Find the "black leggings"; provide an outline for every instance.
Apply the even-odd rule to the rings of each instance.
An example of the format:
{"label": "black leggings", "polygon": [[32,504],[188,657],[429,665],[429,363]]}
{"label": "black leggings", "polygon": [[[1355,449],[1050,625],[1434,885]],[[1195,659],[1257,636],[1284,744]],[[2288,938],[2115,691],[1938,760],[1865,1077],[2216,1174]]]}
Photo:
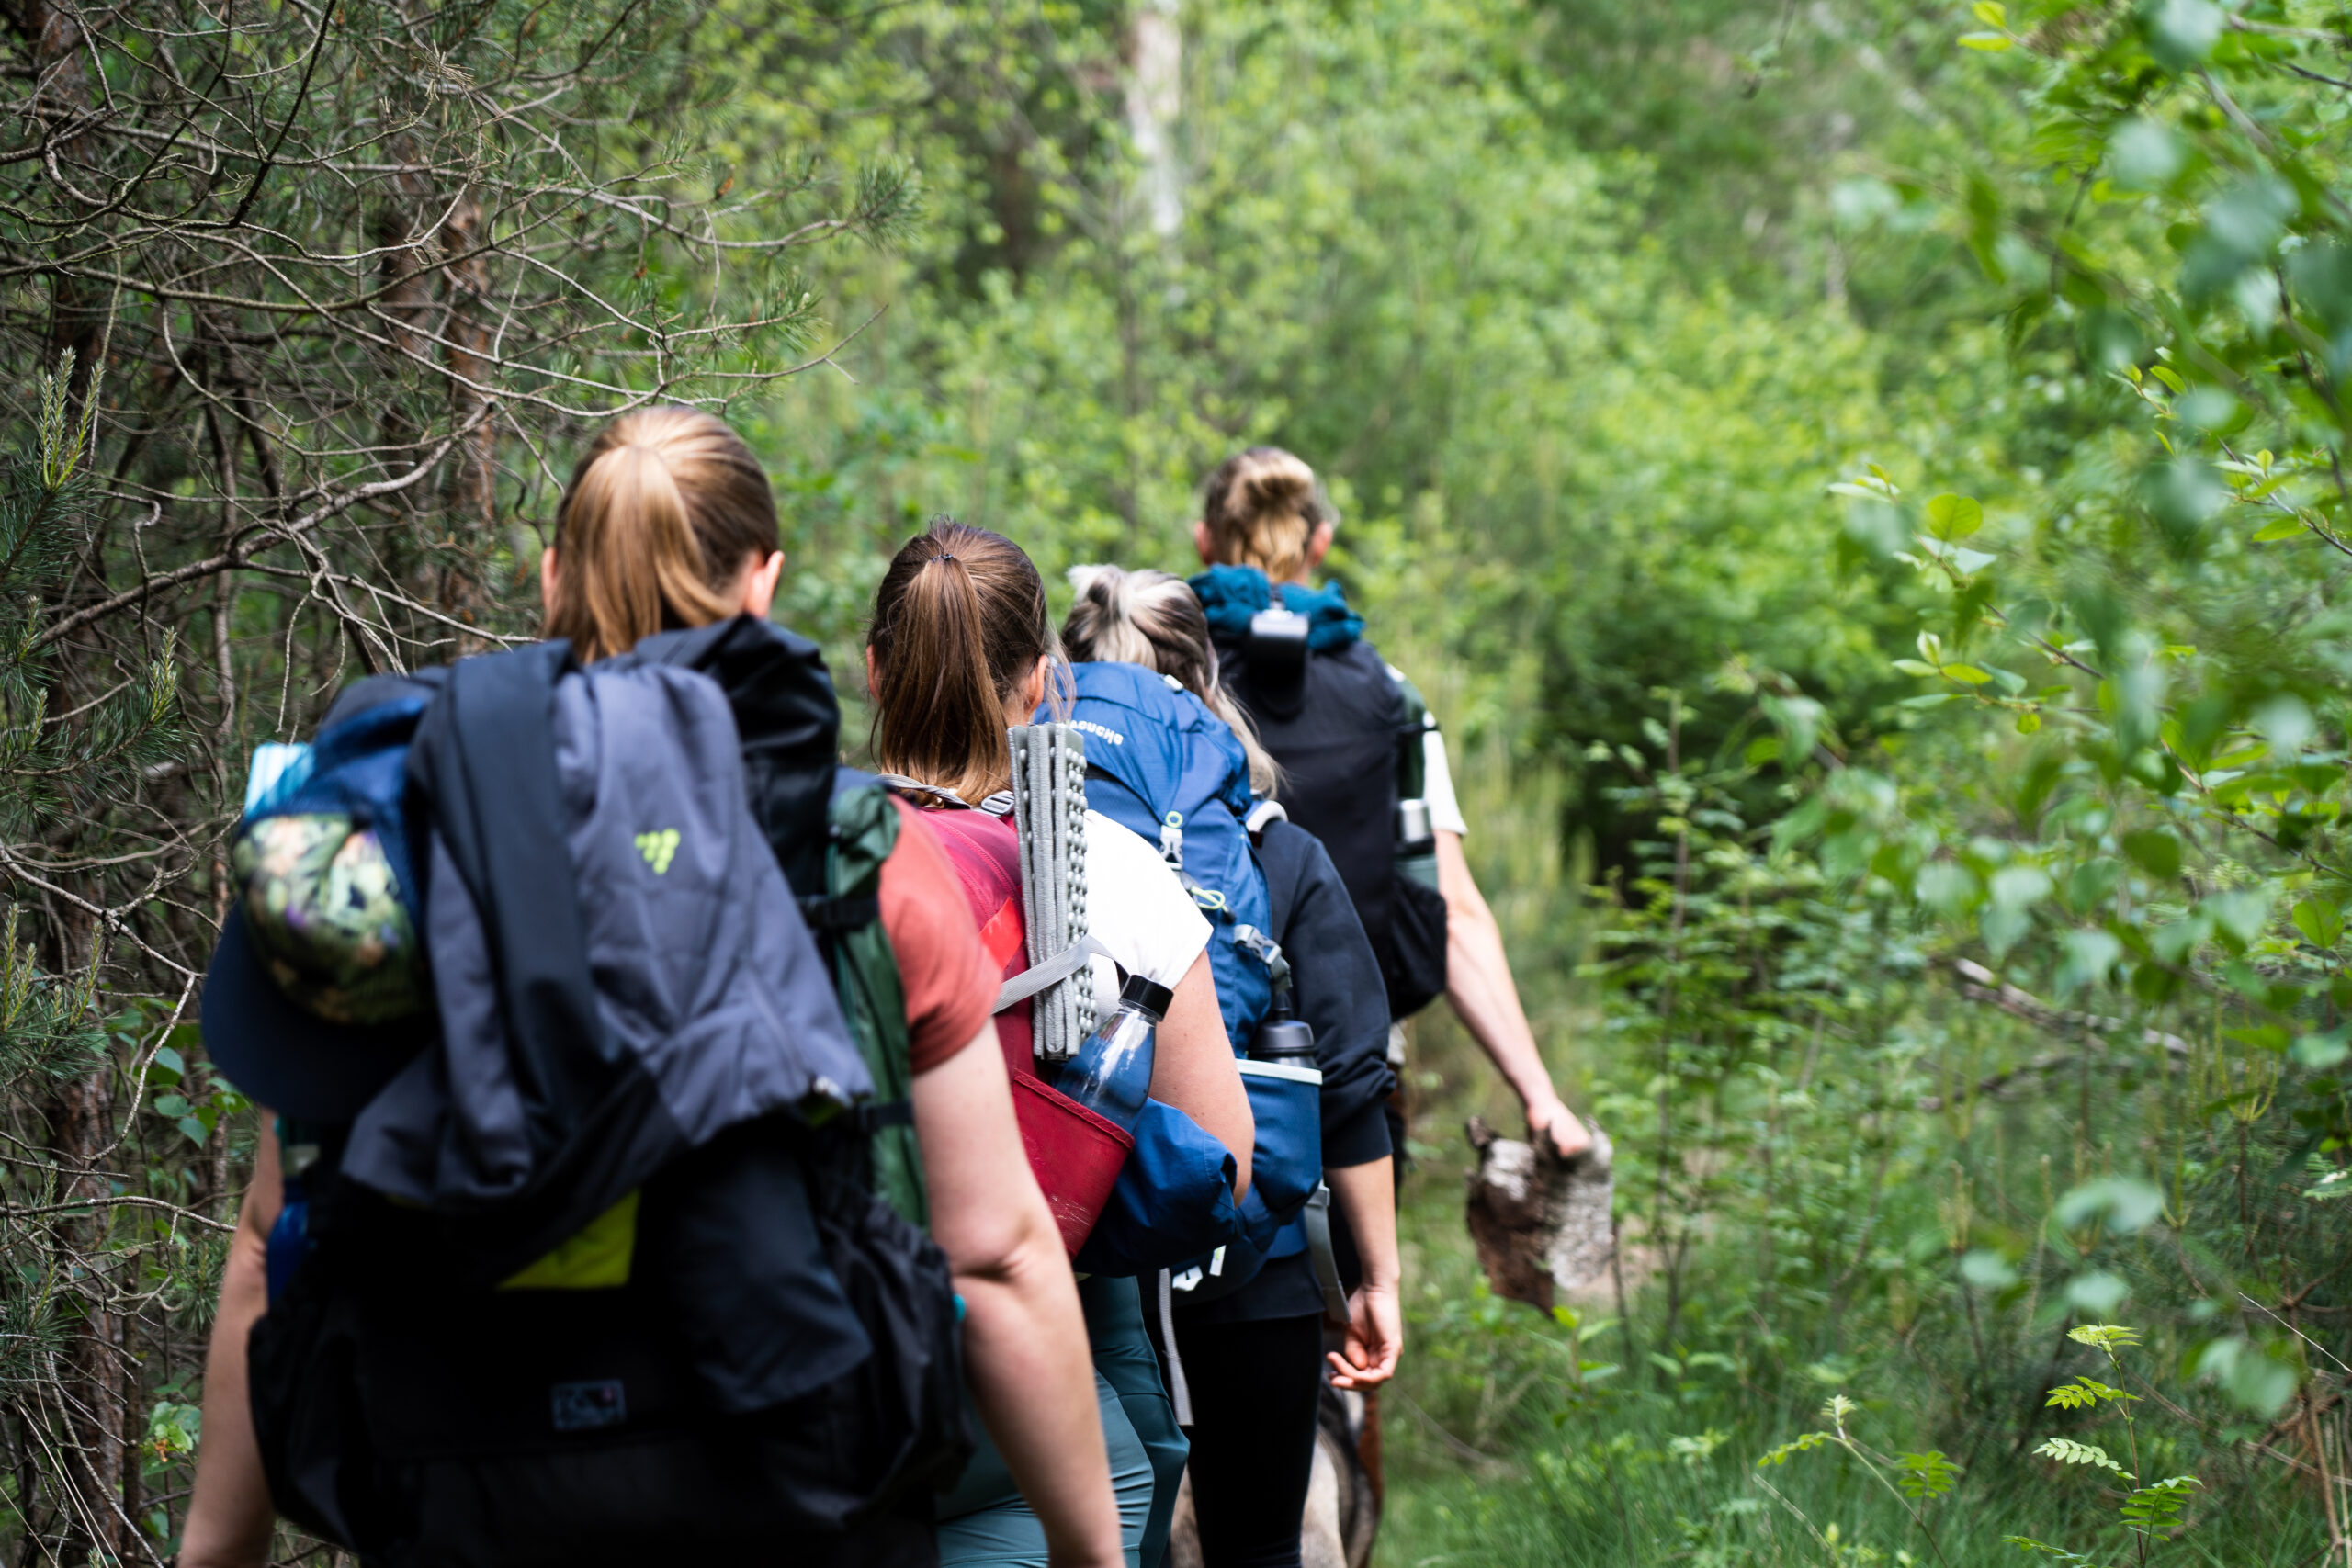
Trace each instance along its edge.
{"label": "black leggings", "polygon": [[1323,1358],[1323,1331],[1319,1314],[1191,1326],[1182,1313],[1176,1315],[1177,1335],[1195,1418],[1189,1469],[1205,1568],[1300,1568],[1301,1519],[1312,1472]]}

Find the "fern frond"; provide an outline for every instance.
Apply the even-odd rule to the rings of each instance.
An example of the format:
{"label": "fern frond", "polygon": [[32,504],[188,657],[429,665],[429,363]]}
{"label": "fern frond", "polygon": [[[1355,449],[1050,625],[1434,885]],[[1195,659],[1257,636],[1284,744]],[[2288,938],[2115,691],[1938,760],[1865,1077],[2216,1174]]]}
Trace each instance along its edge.
{"label": "fern frond", "polygon": [[2054,1437],[2045,1440],[2034,1450],[2035,1454],[2072,1465],[2088,1465],[2105,1469],[2129,1479],[2134,1479],[2100,1447]]}
{"label": "fern frond", "polygon": [[1939,1450],[1900,1454],[1896,1457],[1897,1483],[1904,1495],[1917,1501],[1940,1496],[1951,1491],[1962,1469]]}
{"label": "fern frond", "polygon": [[2201,1483],[2196,1476],[2174,1476],[2133,1490],[2120,1507],[2126,1525],[2143,1534],[2154,1535],[2177,1526],[2180,1512],[2191,1489],[2201,1489]]}
{"label": "fern frond", "polygon": [[2138,1397],[2086,1375],[2078,1377],[2075,1382],[2051,1389],[2045,1406],[2075,1409],[2093,1407],[2102,1401],[2131,1401]]}

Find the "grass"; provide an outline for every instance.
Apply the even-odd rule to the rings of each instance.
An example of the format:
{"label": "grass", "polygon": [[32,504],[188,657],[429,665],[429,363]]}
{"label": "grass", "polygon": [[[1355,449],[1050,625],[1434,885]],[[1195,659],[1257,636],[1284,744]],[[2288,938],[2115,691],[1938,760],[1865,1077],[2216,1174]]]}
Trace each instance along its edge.
{"label": "grass", "polygon": [[[1487,1294],[1464,1224],[1464,1118],[1475,1111],[1516,1133],[1514,1102],[1442,1004],[1418,1020],[1408,1084],[1415,1101],[1414,1156],[1402,1209],[1408,1337],[1400,1376],[1382,1403],[1387,1506],[1374,1562],[1383,1568],[1648,1565],[1939,1564],[1946,1568],[2060,1562],[2007,1543],[2022,1534],[2083,1550],[2078,1568],[2144,1568],[2139,1550],[2115,1522],[2116,1491],[2020,1450],[2019,1417],[2041,1399],[2043,1356],[2023,1356],[2022,1383],[1965,1389],[1961,1346],[1849,1322],[1741,1324],[1741,1338],[1771,1345],[1772,1369],[1690,1349],[1733,1337],[1705,1325],[1713,1300],[1749,1299],[1734,1271],[1753,1266],[1745,1237],[1714,1233],[1693,1262],[1679,1360],[1657,1361],[1657,1320],[1634,1270],[1625,1276],[1635,1334],[1611,1325],[1620,1309],[1610,1287],[1572,1303],[1572,1325]],[[1572,978],[1590,929],[1556,843],[1556,784],[1518,777],[1492,752],[1457,772],[1474,833],[1467,848],[1505,930],[1530,1015],[1571,1103],[1589,1105],[1596,1080],[1611,1074],[1594,998]],[[2189,1509],[2190,1531],[2148,1543],[2145,1563],[2307,1568],[2321,1562],[2329,1538],[2315,1489],[2235,1442],[2248,1428],[2219,1427],[2170,1440],[2160,1474],[2195,1470],[2213,1490]],[[1941,1447],[1965,1468],[1952,1493],[1920,1505],[1933,1544],[1900,1501],[1841,1451],[1823,1447],[1759,1470],[1758,1457],[1822,1424],[1820,1406],[1834,1393],[1857,1401],[1852,1431],[1880,1451]],[[2177,1368],[2149,1366],[2158,1382],[2177,1383]]]}

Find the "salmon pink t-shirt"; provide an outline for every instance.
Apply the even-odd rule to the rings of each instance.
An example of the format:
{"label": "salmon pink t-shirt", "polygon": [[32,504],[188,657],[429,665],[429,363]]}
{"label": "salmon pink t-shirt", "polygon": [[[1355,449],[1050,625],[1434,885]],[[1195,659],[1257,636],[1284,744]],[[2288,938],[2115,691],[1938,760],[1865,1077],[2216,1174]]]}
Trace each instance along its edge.
{"label": "salmon pink t-shirt", "polygon": [[[1124,974],[1140,974],[1171,988],[1183,978],[1206,945],[1211,929],[1177,876],[1146,840],[1091,809],[1086,814],[1089,931],[1108,955],[1093,959],[1092,980],[1098,1009],[1105,1012],[1115,1003]],[[1009,979],[1027,970],[1017,832],[1012,823],[975,808],[925,811],[923,819],[936,830],[978,928],[982,945],[1000,979]],[[997,1016],[999,1044],[1015,1075],[1034,1073],[1031,1005],[1026,999]]]}
{"label": "salmon pink t-shirt", "polygon": [[991,1012],[1001,978],[1002,963],[985,949],[956,874],[930,825],[904,801],[893,801],[900,813],[900,840],[882,868],[879,889],[880,914],[897,959],[909,1023],[910,1071],[919,1074],[942,1064],[977,1038]]}

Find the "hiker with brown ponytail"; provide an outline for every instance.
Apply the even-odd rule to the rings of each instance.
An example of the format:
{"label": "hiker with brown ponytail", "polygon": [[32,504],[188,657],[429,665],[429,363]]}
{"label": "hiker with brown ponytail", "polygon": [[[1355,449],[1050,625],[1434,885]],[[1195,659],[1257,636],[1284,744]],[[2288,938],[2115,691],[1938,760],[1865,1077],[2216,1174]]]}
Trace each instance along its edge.
{"label": "hiker with brown ponytail", "polygon": [[[884,572],[866,643],[876,764],[906,782],[946,846],[990,953],[1008,980],[1027,968],[1017,833],[992,799],[1012,784],[1007,728],[1029,724],[1066,682],[1042,581],[1027,555],[1002,536],[943,518],[906,543]],[[1094,994],[1106,1013],[1125,976],[1140,976],[1173,991],[1157,1034],[1150,1097],[1184,1112],[1235,1157],[1237,1195],[1248,1189],[1254,1122],[1227,1039],[1206,955],[1209,925],[1151,844],[1091,809],[1085,815],[1088,931],[1108,953],[1092,958]],[[1187,1450],[1154,1360],[1135,1278],[1097,1273],[1080,1284],[1128,1551],[1142,1568],[1156,1568]],[[944,1564],[1044,1564],[1044,1545],[1027,1511],[983,1454],[940,1509]],[[1029,1001],[999,1014],[999,1042],[1009,1070],[1034,1075]]]}
{"label": "hiker with brown ponytail", "polygon": [[[266,1349],[380,1233],[352,1227],[385,1207],[320,1147],[356,1149],[379,1111],[421,1076],[328,1082],[332,1058],[295,1072],[270,1037],[290,1014],[266,980],[239,980],[217,961],[204,1004],[214,1058],[283,1114],[265,1113],[253,1182],[227,1259],[206,1377],[206,1440],[180,1561],[190,1565],[259,1565],[272,1532],[272,1484],[322,1473],[330,1483],[303,1521],[345,1511],[358,1527],[399,1532],[371,1562],[640,1562],[689,1540],[726,1557],[776,1549],[797,1562],[913,1568],[937,1561],[930,1516],[931,1489],[965,1441],[954,1394],[932,1388],[955,1364],[956,1315],[967,1386],[1055,1562],[1110,1568],[1125,1560],[1091,1371],[1070,1348],[1083,1331],[1074,1275],[1027,1163],[990,1018],[999,980],[936,839],[919,815],[869,786],[841,787],[837,704],[816,647],[765,620],[783,563],[769,482],[723,422],[684,408],[646,410],[613,421],[584,454],[563,497],[542,566],[548,629],[586,670],[569,670],[551,706],[598,714],[593,726],[561,730],[551,791],[563,811],[649,764],[645,753],[597,761],[598,733],[624,748],[655,732],[629,706],[688,710],[698,731],[741,748],[741,790],[729,781],[721,808],[777,865],[728,852],[736,840],[639,833],[641,909],[625,910],[618,926],[668,953],[634,969],[614,945],[592,949],[632,990],[617,1010],[600,991],[588,1004],[607,1036],[650,1031],[671,1058],[716,1063],[691,1087],[720,1100],[741,1090],[719,1049],[788,1050],[796,1018],[856,1035],[876,1100],[831,1119],[797,1116],[797,1102],[734,1122],[657,1168],[584,1229],[496,1287],[426,1297],[431,1312],[368,1304],[358,1362],[380,1371],[348,1393],[331,1358],[297,1374],[307,1411],[338,1396],[358,1402],[352,1420],[298,1423],[291,1438],[260,1420]],[[795,1010],[748,1005],[680,1024],[680,991],[717,991],[770,963],[706,968],[696,944],[731,927],[791,923]],[[492,688],[468,672],[518,657],[564,666],[548,647],[360,683],[337,698],[338,719],[387,679],[430,704]],[[571,1167],[572,1182],[692,1107],[590,1123]],[[860,855],[884,857],[864,897],[829,886],[842,802],[859,795]],[[435,972],[444,1024],[391,1029],[409,1055],[456,1050],[448,998],[471,983],[463,964]],[[903,1017],[847,1023],[831,987],[853,971],[903,998]],[[511,1163],[521,1134],[476,1123],[421,1142],[426,1161],[458,1162],[494,1140]],[[401,1335],[458,1332],[463,1373],[430,1370]],[[831,946],[833,931],[880,928],[887,977]],[[713,877],[767,878],[760,902],[710,907]],[[287,1466],[283,1443],[357,1442],[322,1465]],[[538,1122],[563,1114],[568,1081],[530,1083]],[[559,1066],[581,1054],[576,1027],[539,1058]],[[542,966],[537,1006],[554,1009],[561,965]],[[396,1485],[390,1506],[363,1506],[365,1487]],[[593,834],[572,833],[575,857],[594,852]],[[471,1530],[461,1550],[430,1531]],[[410,1407],[379,1429],[378,1405]]]}
{"label": "hiker with brown ponytail", "polygon": [[1317,589],[1311,580],[1332,547],[1339,517],[1312,469],[1291,452],[1261,446],[1229,457],[1207,479],[1193,538],[1205,570],[1191,580],[1210,624],[1228,688],[1286,775],[1283,801],[1293,819],[1322,840],[1348,886],[1380,960],[1394,1018],[1391,1061],[1402,1066],[1404,1021],[1441,992],[1521,1100],[1530,1131],[1547,1134],[1564,1156],[1589,1147],[1590,1134],[1560,1100],[1521,1007],[1496,919],[1475,882],[1461,846],[1468,829],[1456,802],[1442,734],[1416,688],[1363,639],[1363,624],[1336,582]]}
{"label": "hiker with brown ponytail", "polygon": [[[1330,1269],[1345,1295],[1345,1315],[1328,1365],[1335,1389],[1370,1392],[1394,1374],[1403,1342],[1392,1151],[1384,1109],[1396,1083],[1386,1060],[1389,1021],[1377,962],[1345,886],[1322,845],[1275,805],[1282,775],[1222,682],[1219,658],[1200,603],[1184,581],[1163,572],[1083,565],[1069,573],[1078,595],[1062,630],[1071,660],[1136,663],[1175,681],[1231,728],[1248,753],[1257,801],[1250,831],[1270,893],[1271,933],[1287,961],[1295,1014],[1313,1031],[1314,1066],[1319,1070],[1322,1173],[1335,1198]],[[1297,1568],[1320,1407],[1327,1310],[1310,1236],[1300,1249],[1272,1256],[1248,1282],[1208,1300],[1216,1284],[1204,1278],[1176,1294],[1173,1327],[1193,1406],[1190,1478],[1202,1557],[1206,1563]]]}

